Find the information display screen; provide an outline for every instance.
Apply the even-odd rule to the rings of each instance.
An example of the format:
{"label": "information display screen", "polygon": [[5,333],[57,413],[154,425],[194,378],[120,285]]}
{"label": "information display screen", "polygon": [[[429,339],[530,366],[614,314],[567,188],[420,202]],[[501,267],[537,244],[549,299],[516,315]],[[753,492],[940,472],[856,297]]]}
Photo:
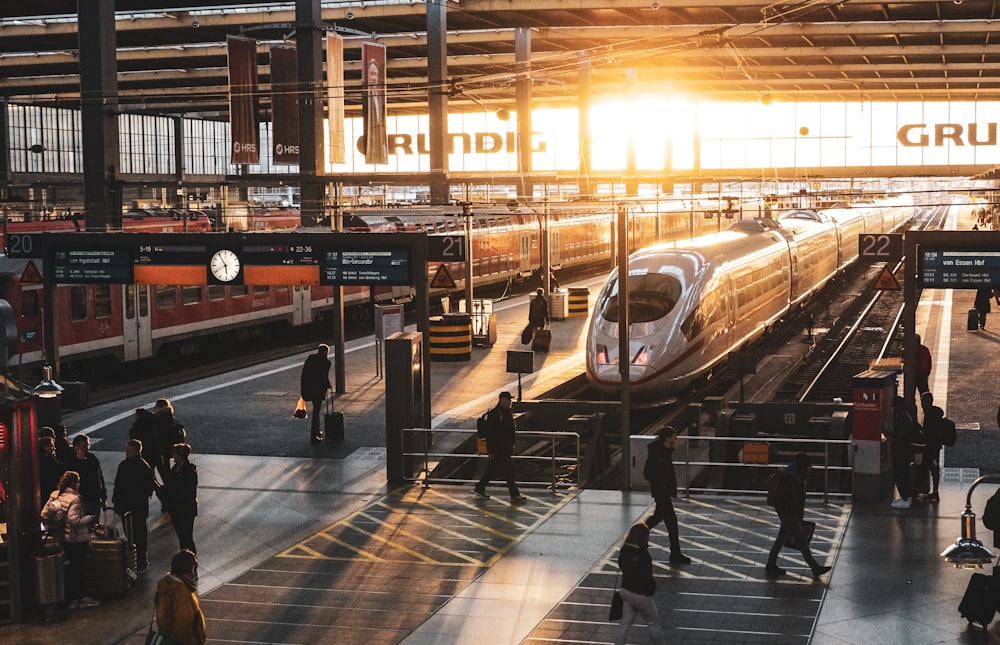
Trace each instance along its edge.
{"label": "information display screen", "polygon": [[122,248],[96,248],[77,250],[57,250],[53,255],[52,271],[56,282],[69,284],[78,283],[123,283],[128,284],[133,282],[133,255],[129,250]]}
{"label": "information display screen", "polygon": [[411,284],[411,261],[409,249],[386,249],[384,250],[367,250],[349,251],[327,250],[322,256],[320,281],[320,285],[357,285],[361,284],[406,285]]}
{"label": "information display screen", "polygon": [[925,288],[973,288],[1000,285],[1000,251],[987,251],[980,249],[921,249],[919,256],[919,271],[920,285]]}
{"label": "information display screen", "polygon": [[255,244],[245,245],[241,251],[245,263],[243,281],[246,285],[272,285],[279,282],[283,285],[296,286],[318,285],[320,274],[319,268],[321,252],[313,243],[295,243],[291,244]]}

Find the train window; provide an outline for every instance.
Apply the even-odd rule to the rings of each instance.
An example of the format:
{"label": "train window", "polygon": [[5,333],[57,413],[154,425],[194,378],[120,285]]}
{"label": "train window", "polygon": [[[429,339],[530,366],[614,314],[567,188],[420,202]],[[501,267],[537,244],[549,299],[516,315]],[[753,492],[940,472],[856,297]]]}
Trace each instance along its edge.
{"label": "train window", "polygon": [[[681,284],[674,276],[661,274],[649,274],[645,275],[629,276],[629,314],[631,323],[642,323],[654,321],[663,318],[674,308],[681,294]],[[609,294],[604,303],[601,310],[602,317],[611,322],[618,322],[618,280],[608,290]]]}
{"label": "train window", "polygon": [[230,287],[230,297],[241,297],[247,295],[247,287],[244,285],[234,285]]}
{"label": "train window", "polygon": [[225,299],[226,295],[226,287],[223,285],[208,285],[207,290],[208,291],[207,295],[209,301]]}
{"label": "train window", "polygon": [[36,289],[22,291],[20,314],[22,318],[38,317],[40,311],[39,304],[39,298],[40,290]]}
{"label": "train window", "polygon": [[202,286],[184,286],[181,290],[181,297],[183,305],[197,304],[202,302]]}
{"label": "train window", "polygon": [[94,315],[96,319],[107,318],[111,316],[111,286],[106,284],[94,285]]}
{"label": "train window", "polygon": [[269,286],[256,286],[256,285],[252,287],[252,295],[266,294],[269,290]]}
{"label": "train window", "polygon": [[86,320],[88,311],[87,304],[87,293],[85,284],[70,287],[70,317],[71,321],[79,321]]}
{"label": "train window", "polygon": [[156,309],[166,309],[175,307],[177,303],[176,291],[176,287],[172,285],[156,285],[155,290]]}

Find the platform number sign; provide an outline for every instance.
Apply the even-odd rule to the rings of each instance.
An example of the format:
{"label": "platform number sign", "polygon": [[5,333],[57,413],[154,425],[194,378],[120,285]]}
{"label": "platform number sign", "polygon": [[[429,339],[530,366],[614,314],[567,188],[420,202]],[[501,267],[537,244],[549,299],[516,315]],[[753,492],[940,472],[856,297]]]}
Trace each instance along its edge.
{"label": "platform number sign", "polygon": [[40,259],[42,256],[42,242],[40,233],[11,233],[7,235],[6,244],[7,257],[19,259]]}
{"label": "platform number sign", "polygon": [[462,262],[466,260],[465,247],[465,235],[432,235],[427,237],[428,251],[427,260],[434,262]]}
{"label": "platform number sign", "polygon": [[896,262],[902,259],[903,251],[903,234],[860,234],[859,239],[859,256],[864,259],[879,262]]}

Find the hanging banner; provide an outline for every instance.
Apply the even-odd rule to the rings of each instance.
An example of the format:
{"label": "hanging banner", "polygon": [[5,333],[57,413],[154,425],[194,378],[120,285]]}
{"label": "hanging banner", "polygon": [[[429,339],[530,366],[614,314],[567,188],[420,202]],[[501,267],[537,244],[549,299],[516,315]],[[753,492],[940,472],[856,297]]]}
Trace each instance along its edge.
{"label": "hanging banner", "polygon": [[367,164],[388,164],[388,155],[386,121],[386,86],[385,82],[386,46],[374,43],[362,43],[362,84],[364,100],[363,107],[364,129],[364,142],[363,149]]}
{"label": "hanging banner", "polygon": [[256,56],[256,40],[237,36],[227,36],[228,59],[231,148],[231,164],[259,164],[259,153],[260,141],[258,121],[259,110],[258,89],[258,78]]}
{"label": "hanging banner", "polygon": [[329,162],[334,163],[345,163],[345,109],[343,39],[332,32],[327,33],[327,82],[329,150]]}
{"label": "hanging banner", "polygon": [[299,153],[299,123],[297,53],[295,46],[281,45],[272,45],[270,49],[270,62],[272,109],[273,157],[275,164],[298,164],[300,160]]}

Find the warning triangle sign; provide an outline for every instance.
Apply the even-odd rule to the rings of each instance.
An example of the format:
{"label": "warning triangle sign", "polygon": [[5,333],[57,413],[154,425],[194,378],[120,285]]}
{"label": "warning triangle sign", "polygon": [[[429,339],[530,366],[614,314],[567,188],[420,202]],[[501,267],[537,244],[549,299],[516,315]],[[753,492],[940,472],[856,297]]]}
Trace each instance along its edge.
{"label": "warning triangle sign", "polygon": [[452,289],[456,288],[456,284],[450,273],[446,264],[440,264],[434,275],[430,284],[430,288],[448,289]]}
{"label": "warning triangle sign", "polygon": [[25,268],[21,275],[20,280],[20,284],[42,284],[43,281],[39,271],[33,261],[29,260],[28,261]]}
{"label": "warning triangle sign", "polygon": [[873,285],[873,290],[889,290],[896,291],[900,290],[900,286],[893,274],[889,269],[888,266],[883,266],[882,271],[876,279]]}

